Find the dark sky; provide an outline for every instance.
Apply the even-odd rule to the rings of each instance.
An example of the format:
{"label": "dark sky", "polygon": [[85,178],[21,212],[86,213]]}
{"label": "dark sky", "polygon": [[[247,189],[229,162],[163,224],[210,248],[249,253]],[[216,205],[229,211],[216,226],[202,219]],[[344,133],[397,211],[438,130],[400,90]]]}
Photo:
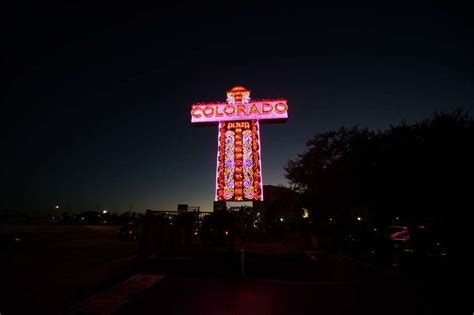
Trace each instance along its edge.
{"label": "dark sky", "polygon": [[264,184],[285,184],[283,164],[303,150],[306,140],[316,133],[354,124],[375,129],[383,129],[404,119],[410,122],[427,118],[436,110],[449,110],[460,106],[471,111],[474,106],[474,31],[471,9],[448,1],[433,3],[379,1],[384,7],[363,6],[357,7],[317,7],[299,6],[293,1],[278,3],[263,1],[257,7],[248,2],[233,1],[234,7],[196,1],[191,4],[181,1],[177,5],[133,7],[130,1],[116,1],[98,6],[60,2],[48,7],[43,3],[34,5],[23,3],[1,10],[2,30],[1,158],[0,208],[29,209],[50,209],[56,204],[75,210],[100,207],[106,209],[175,209],[177,203],[190,203],[211,211],[214,189],[217,127],[196,128],[190,125],[189,109],[193,102],[224,100],[226,90],[235,85],[243,85],[252,90],[252,98],[287,98],[289,103],[289,119],[287,123],[261,126]]}

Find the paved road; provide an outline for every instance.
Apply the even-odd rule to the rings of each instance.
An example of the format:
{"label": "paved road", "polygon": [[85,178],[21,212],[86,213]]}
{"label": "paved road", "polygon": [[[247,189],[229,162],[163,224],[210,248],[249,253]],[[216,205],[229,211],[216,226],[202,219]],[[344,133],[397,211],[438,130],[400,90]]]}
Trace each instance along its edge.
{"label": "paved road", "polygon": [[[247,278],[212,276],[202,277],[190,274],[183,276],[176,272],[166,276],[153,287],[124,306],[118,313],[122,315],[129,314],[405,314],[428,314],[433,311],[430,304],[417,294],[416,287],[398,274],[390,271],[370,267],[341,256],[317,253],[311,262],[293,256],[285,257],[249,258],[248,265],[255,265],[248,271],[252,273]],[[280,268],[286,268],[287,272],[274,273]],[[313,264],[312,268],[307,264]]]}
{"label": "paved road", "polygon": [[137,242],[121,241],[117,239],[117,226],[49,226],[2,226],[3,230],[19,233],[22,239],[24,248],[12,253],[0,253],[0,311],[1,315],[12,314],[52,314],[79,298],[122,275],[133,262],[138,246]]}
{"label": "paved road", "polygon": [[[239,277],[239,258],[223,255],[187,259],[183,256],[178,260],[156,261],[140,271],[154,274],[153,278],[140,276],[124,281],[125,285],[111,281],[125,272],[132,263],[138,246],[136,242],[119,241],[116,237],[116,227],[58,226],[37,226],[21,231],[26,248],[14,254],[0,254],[0,314],[53,314],[58,311],[65,310],[92,295],[99,296],[107,303],[116,303],[118,291],[124,305],[118,310],[118,314],[311,314],[457,314],[458,300],[449,301],[449,292],[464,291],[460,285],[448,286],[440,282],[438,276],[429,282],[412,281],[402,274],[361,263],[348,257],[320,252],[304,255],[295,253],[262,255],[248,254],[245,258],[245,277]],[[107,289],[106,283],[113,284],[113,290]],[[116,304],[107,309],[117,309]],[[101,294],[108,291],[113,293]]]}

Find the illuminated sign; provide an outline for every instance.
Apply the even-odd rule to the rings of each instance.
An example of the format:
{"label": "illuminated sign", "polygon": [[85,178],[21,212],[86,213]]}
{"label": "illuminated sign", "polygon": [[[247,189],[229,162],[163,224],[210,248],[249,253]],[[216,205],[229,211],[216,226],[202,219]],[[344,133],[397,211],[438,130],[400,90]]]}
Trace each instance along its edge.
{"label": "illuminated sign", "polygon": [[252,102],[247,104],[230,104],[224,103],[196,104],[192,106],[191,113],[191,123],[202,122],[215,122],[224,121],[247,120],[278,119],[283,120],[288,118],[288,107],[285,100],[273,100],[271,101]]}
{"label": "illuminated sign", "polygon": [[260,136],[259,120],[286,120],[288,116],[288,108],[287,101],[283,99],[254,101],[250,101],[250,91],[243,87],[237,86],[227,92],[227,103],[199,103],[191,106],[191,123],[201,123],[218,122],[218,146],[216,176],[216,188],[215,201],[263,201],[263,196]]}
{"label": "illuminated sign", "polygon": [[259,124],[257,120],[252,121],[222,122],[219,125],[219,142],[216,181],[216,200],[233,200],[237,201],[250,200],[263,200],[262,191],[260,148]]}

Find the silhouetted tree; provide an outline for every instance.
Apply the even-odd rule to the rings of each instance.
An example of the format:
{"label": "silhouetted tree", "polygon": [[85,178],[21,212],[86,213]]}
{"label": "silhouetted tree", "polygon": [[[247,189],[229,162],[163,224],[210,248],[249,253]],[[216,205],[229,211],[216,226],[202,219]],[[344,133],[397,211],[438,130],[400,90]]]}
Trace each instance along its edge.
{"label": "silhouetted tree", "polygon": [[366,129],[361,129],[356,126],[349,129],[343,127],[336,131],[331,131],[315,136],[307,142],[307,151],[299,155],[297,159],[289,161],[285,169],[287,178],[295,189],[302,194],[303,204],[310,209],[313,216],[320,218],[336,215],[356,206],[366,206],[369,202],[370,177],[372,176],[373,160],[372,152],[375,150],[374,145],[377,141],[375,133]]}
{"label": "silhouetted tree", "polygon": [[295,159],[288,162],[285,168],[287,178],[295,190],[301,193],[304,206],[309,208],[314,218],[324,218],[338,216],[343,219],[349,217],[351,209],[364,208],[374,214],[373,221],[382,223],[388,222],[397,216],[404,219],[407,224],[438,223],[457,243],[467,241],[472,238],[469,234],[472,216],[472,187],[474,155],[472,148],[474,141],[474,122],[468,114],[460,109],[450,113],[435,113],[431,119],[413,124],[402,123],[386,130],[376,132],[356,127],[327,132],[315,136],[307,142],[307,150]]}

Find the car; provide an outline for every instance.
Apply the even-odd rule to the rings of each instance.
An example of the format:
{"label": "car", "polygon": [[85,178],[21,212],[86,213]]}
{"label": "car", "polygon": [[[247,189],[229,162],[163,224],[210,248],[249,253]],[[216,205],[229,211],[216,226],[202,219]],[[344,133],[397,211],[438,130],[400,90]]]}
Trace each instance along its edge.
{"label": "car", "polygon": [[138,225],[131,222],[129,222],[121,227],[118,232],[119,236],[120,239],[129,240],[137,240],[141,231]]}
{"label": "car", "polygon": [[379,265],[395,267],[397,268],[413,255],[414,251],[412,243],[411,234],[407,226],[394,226],[372,227],[363,227],[355,228],[346,234],[343,241],[344,247],[344,251],[349,254],[360,259],[367,260]]}

